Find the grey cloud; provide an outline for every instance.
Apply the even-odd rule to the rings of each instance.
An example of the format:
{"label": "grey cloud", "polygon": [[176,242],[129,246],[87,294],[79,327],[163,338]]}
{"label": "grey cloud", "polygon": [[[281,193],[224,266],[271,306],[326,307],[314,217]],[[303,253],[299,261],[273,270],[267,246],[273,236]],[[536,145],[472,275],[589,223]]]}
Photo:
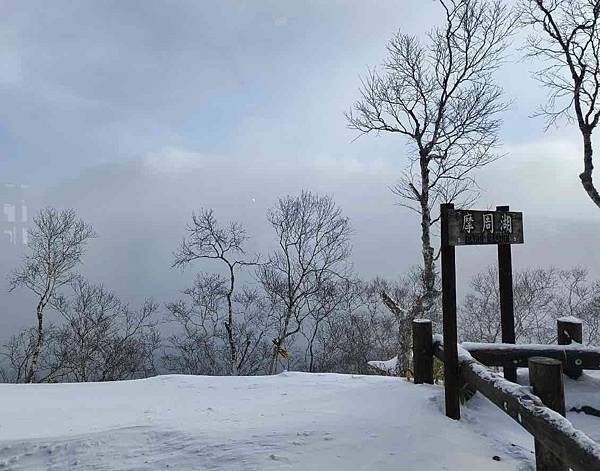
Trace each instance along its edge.
{"label": "grey cloud", "polygon": [[[355,267],[362,275],[395,277],[419,261],[417,218],[396,206],[388,187],[394,184],[405,164],[406,146],[397,136],[365,136],[353,142],[356,135],[347,130],[343,114],[357,96],[360,75],[384,58],[386,41],[399,28],[418,35],[430,27],[440,12],[435,2],[411,1],[218,1],[53,1],[3,2],[0,31],[0,168],[3,178],[31,185],[31,204],[73,207],[99,231],[100,238],[93,242],[83,270],[91,277],[121,291],[123,296],[135,303],[148,294],[164,301],[175,295],[191,274],[169,270],[171,253],[191,212],[201,206],[214,207],[220,219],[239,219],[248,226],[257,250],[267,250],[272,241],[263,213],[278,197],[305,188],[333,195],[352,219],[355,230]],[[529,77],[530,64],[510,62],[498,75],[513,103],[504,128],[507,157],[479,174],[483,191],[480,207],[507,203],[526,214],[527,245],[515,249],[515,264],[598,264],[586,248],[594,246],[598,229],[597,210],[589,206],[576,179],[578,142],[573,133],[561,129],[544,136],[541,122],[527,118],[545,94]],[[459,254],[463,279],[493,260],[493,252],[482,247]],[[12,318],[29,319],[26,305],[0,290],[0,308]],[[15,265],[15,254],[4,254],[2,271]],[[569,254],[560,248],[568,242],[573,249]]]}

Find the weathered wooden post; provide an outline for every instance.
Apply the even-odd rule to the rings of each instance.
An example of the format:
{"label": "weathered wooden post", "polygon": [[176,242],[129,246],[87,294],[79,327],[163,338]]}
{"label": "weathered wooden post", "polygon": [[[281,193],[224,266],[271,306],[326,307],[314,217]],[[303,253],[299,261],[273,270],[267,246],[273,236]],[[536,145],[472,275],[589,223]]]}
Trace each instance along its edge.
{"label": "weathered wooden post", "polygon": [[[563,380],[562,373],[562,364],[559,360],[542,357],[533,357],[528,360],[529,372],[529,380],[534,394],[539,397],[546,406],[566,417]],[[568,471],[568,467],[563,464],[559,457],[554,454],[551,450],[545,447],[537,440],[535,440],[536,471]]]}
{"label": "weathered wooden post", "polygon": [[433,349],[432,326],[431,320],[423,319],[416,319],[412,321],[413,367],[414,383],[419,384],[426,383],[433,384]]}
{"label": "weathered wooden post", "polygon": [[[455,246],[496,244],[500,246],[498,250],[500,269],[500,279],[503,341],[514,343],[514,323],[513,312],[511,260],[510,244],[523,244],[523,222],[522,213],[508,211],[508,207],[501,207],[499,211],[460,209],[455,210],[453,204],[442,204],[440,208],[441,218],[441,250],[443,323],[445,394],[446,416],[460,420],[459,379],[457,344],[456,274],[455,257]],[[508,379],[515,381],[516,377],[514,366],[506,369]]]}
{"label": "weathered wooden post", "polygon": [[450,217],[454,210],[453,203],[441,204],[441,248],[442,270],[442,297],[443,319],[444,365],[445,412],[448,417],[456,420],[460,419],[459,375],[458,368],[457,327],[456,286],[455,247],[450,244]]}
{"label": "weathered wooden post", "polygon": [[[574,342],[581,344],[582,342],[582,321],[572,316],[557,318],[557,337],[559,345],[568,345]],[[581,366],[577,365],[569,365],[565,370],[565,374],[571,378],[576,379],[580,377],[583,371]],[[577,358],[574,362],[578,362]],[[579,361],[581,365],[581,360],[579,360]]]}
{"label": "weathered wooden post", "polygon": [[[511,245],[499,243],[497,247],[498,249],[498,263],[499,283],[501,322],[501,327],[502,343],[515,344],[516,339],[515,334],[514,309],[513,293],[512,260]],[[514,367],[503,367],[504,377],[508,380],[517,383],[517,369]],[[496,210],[500,212],[509,212],[509,206],[497,206]]]}

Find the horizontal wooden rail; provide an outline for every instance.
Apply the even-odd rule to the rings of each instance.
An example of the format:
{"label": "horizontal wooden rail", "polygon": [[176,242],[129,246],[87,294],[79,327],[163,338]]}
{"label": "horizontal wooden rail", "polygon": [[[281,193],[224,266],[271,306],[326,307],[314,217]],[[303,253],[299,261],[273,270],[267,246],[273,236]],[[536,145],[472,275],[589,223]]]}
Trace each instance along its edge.
{"label": "horizontal wooden rail", "polygon": [[[505,379],[474,359],[470,352],[459,346],[458,352],[459,374],[461,379],[469,385],[474,388],[499,407],[529,432],[545,447],[550,450],[566,465],[575,471],[600,471],[600,446],[584,433],[574,428],[570,422],[558,413],[544,406],[540,399],[532,393],[528,387],[520,386]],[[443,348],[443,341],[441,336],[435,335],[433,339],[433,353],[439,360],[444,361]],[[537,351],[536,357],[544,353]]]}
{"label": "horizontal wooden rail", "polygon": [[581,369],[600,370],[600,349],[593,347],[585,347],[578,344],[563,345],[529,344],[521,345],[465,342],[460,345],[470,353],[473,358],[487,366],[493,366],[497,367],[504,366],[527,367],[529,358],[539,356],[551,358],[562,361],[564,370]]}

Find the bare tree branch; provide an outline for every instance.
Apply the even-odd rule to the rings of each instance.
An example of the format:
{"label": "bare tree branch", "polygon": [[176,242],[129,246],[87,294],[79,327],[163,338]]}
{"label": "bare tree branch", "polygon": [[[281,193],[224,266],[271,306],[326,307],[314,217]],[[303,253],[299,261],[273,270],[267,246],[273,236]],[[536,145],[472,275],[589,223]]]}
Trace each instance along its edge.
{"label": "bare tree branch", "polygon": [[521,24],[531,28],[532,32],[528,38],[528,56],[543,60],[545,65],[533,75],[549,90],[548,102],[541,106],[537,114],[546,118],[546,128],[556,124],[561,119],[577,122],[583,141],[583,170],[579,177],[585,191],[594,204],[600,207],[600,195],[593,181],[593,158],[592,135],[600,118],[600,110],[598,99],[600,88],[600,0],[521,0],[520,11]]}
{"label": "bare tree branch", "polygon": [[445,14],[445,24],[430,31],[427,43],[421,43],[416,37],[401,33],[396,34],[388,44],[388,56],[381,68],[371,70],[362,81],[361,98],[346,115],[350,128],[362,134],[374,132],[391,132],[401,134],[409,144],[409,166],[392,190],[399,198],[400,205],[418,213],[421,219],[421,239],[423,263],[423,317],[435,318],[436,313],[432,312],[438,292],[435,286],[435,260],[431,237],[431,227],[438,219],[433,210],[443,202],[471,203],[478,195],[478,188],[471,173],[497,159],[498,131],[501,123],[499,115],[508,106],[502,99],[502,91],[493,81],[493,74],[502,62],[503,54],[514,27],[514,21],[509,8],[500,0],[439,0]]}

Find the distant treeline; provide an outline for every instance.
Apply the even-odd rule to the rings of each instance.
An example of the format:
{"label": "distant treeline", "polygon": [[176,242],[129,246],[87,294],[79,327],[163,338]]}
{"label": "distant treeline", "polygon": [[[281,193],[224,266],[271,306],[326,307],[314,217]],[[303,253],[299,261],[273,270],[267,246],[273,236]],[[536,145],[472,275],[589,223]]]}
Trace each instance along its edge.
{"label": "distant treeline", "polygon": [[[198,270],[193,284],[182,289],[181,298],[162,303],[149,299],[136,309],[122,302],[109,288],[86,280],[76,272],[84,257],[86,247],[97,235],[73,210],[43,209],[34,218],[24,262],[9,277],[10,289],[28,289],[36,295],[37,303],[31,307],[33,326],[13,335],[2,349],[1,375],[4,382],[61,382],[106,381],[140,378],[163,373],[215,375],[251,375],[276,373],[284,369],[315,372],[376,373],[366,362],[399,357],[397,374],[408,374],[411,343],[410,322],[424,311],[423,270],[413,269],[395,281],[380,279],[362,281],[353,270],[351,262],[351,224],[331,197],[306,192],[283,198],[267,213],[266,222],[273,228],[273,250],[264,254],[248,254],[245,247],[249,237],[239,223],[220,224],[211,209],[203,209],[192,215],[180,246],[175,249],[172,266]],[[589,280],[584,268],[564,270],[534,268],[515,273],[515,328],[519,341],[541,343],[555,342],[555,318],[570,315],[585,319],[587,342],[596,343],[600,340],[600,282]],[[473,278],[470,291],[460,305],[460,330],[463,341],[500,342],[498,274],[493,266]],[[435,303],[427,308],[436,324],[440,317],[439,284],[437,280]],[[383,293],[395,300],[400,309],[389,310],[382,301]],[[58,314],[56,323],[48,323],[45,318],[49,309]]]}

